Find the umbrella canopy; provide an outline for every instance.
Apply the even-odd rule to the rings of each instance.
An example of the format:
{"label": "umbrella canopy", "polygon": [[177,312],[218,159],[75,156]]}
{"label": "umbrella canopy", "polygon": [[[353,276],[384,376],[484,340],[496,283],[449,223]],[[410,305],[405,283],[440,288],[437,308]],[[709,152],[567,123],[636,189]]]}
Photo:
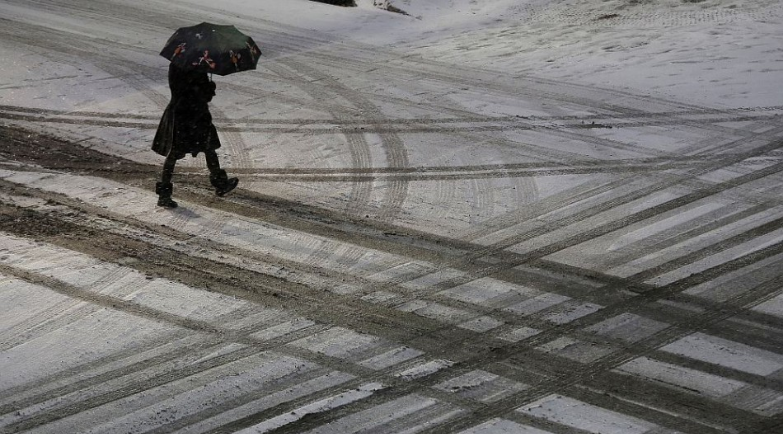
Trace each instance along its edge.
{"label": "umbrella canopy", "polygon": [[252,39],[238,30],[232,25],[218,25],[204,22],[194,26],[180,28],[170,37],[160,55],[168,59],[177,66],[187,70],[194,70],[217,74],[222,76],[237,72],[256,69],[256,65],[261,54],[260,50]]}

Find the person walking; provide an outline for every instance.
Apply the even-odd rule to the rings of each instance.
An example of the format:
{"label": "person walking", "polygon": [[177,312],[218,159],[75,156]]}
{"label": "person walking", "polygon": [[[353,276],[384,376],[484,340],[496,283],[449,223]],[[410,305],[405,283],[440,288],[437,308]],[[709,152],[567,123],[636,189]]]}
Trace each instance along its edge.
{"label": "person walking", "polygon": [[190,154],[195,157],[203,151],[210,174],[210,180],[217,196],[223,196],[238,186],[238,178],[229,178],[225,170],[221,169],[216,150],[221,146],[217,132],[212,120],[208,105],[216,93],[216,86],[204,71],[183,69],[172,62],[169,67],[168,80],[171,93],[171,100],[164,112],[153,140],[152,150],[166,158],[164,163],[160,181],[156,183],[157,206],[168,208],[177,208],[177,204],[172,198],[173,188],[172,179],[176,161]]}

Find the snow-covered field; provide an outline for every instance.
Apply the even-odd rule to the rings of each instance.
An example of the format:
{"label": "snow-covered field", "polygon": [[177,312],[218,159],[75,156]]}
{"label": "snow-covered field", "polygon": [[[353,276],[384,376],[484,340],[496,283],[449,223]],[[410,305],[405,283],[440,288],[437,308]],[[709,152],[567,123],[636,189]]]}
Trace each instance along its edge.
{"label": "snow-covered field", "polygon": [[[0,4],[0,350],[0,432],[514,433],[780,433],[783,423],[783,87],[783,2],[768,0],[388,0],[406,14],[382,11],[375,0],[357,0],[358,8],[344,8],[303,0],[3,0]],[[215,78],[219,91],[211,106],[223,145],[219,152],[224,168],[240,178],[240,188],[224,199],[211,193],[203,159],[184,159],[176,168],[174,197],[181,207],[173,211],[157,208],[152,190],[163,160],[148,147],[169,95],[161,46],[176,28],[204,21],[233,24],[253,37],[265,54],[255,71]]]}

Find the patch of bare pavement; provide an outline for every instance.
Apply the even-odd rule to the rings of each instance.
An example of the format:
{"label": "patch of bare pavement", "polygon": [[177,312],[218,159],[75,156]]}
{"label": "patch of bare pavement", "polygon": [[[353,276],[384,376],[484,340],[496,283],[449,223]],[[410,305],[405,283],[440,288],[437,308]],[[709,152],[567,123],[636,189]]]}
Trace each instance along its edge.
{"label": "patch of bare pavement", "polygon": [[[712,161],[695,172],[728,174],[722,180],[689,177],[690,191],[641,208],[623,185],[582,194],[569,210],[547,210],[544,203],[517,222],[516,240],[531,240],[514,249],[444,237],[240,189],[227,200],[215,200],[197,170],[185,171],[179,210],[138,212],[140,202],[154,204],[151,188],[157,168],[15,127],[4,127],[0,135],[0,297],[6,313],[0,321],[0,361],[4,366],[0,387],[0,426],[3,432],[461,432],[778,433],[783,409],[783,282],[782,205],[776,195],[755,195],[749,185],[776,187],[781,167],[779,141],[766,142],[736,158]],[[633,230],[613,241],[618,255],[591,259],[619,271],[609,274],[571,263],[569,254],[575,247],[602,243],[609,233],[650,221],[655,218],[656,236],[634,238]],[[672,211],[683,208],[713,218],[675,223]],[[524,228],[535,213],[552,215],[544,223]],[[764,161],[749,165],[748,160],[765,155]],[[588,200],[608,193],[612,200]],[[601,214],[601,224],[588,223]]]}

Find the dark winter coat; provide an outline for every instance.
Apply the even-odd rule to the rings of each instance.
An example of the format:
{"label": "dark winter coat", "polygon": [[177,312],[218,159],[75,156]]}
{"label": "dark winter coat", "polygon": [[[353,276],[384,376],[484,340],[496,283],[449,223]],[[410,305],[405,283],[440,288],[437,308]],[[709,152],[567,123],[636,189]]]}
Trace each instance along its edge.
{"label": "dark winter coat", "polygon": [[180,159],[189,153],[195,156],[200,152],[217,149],[220,145],[216,129],[213,124],[208,105],[215,93],[215,85],[204,72],[187,71],[170,64],[168,78],[171,93],[171,100],[163,114],[153,141],[152,149],[160,155],[167,156],[173,151],[176,158]]}

